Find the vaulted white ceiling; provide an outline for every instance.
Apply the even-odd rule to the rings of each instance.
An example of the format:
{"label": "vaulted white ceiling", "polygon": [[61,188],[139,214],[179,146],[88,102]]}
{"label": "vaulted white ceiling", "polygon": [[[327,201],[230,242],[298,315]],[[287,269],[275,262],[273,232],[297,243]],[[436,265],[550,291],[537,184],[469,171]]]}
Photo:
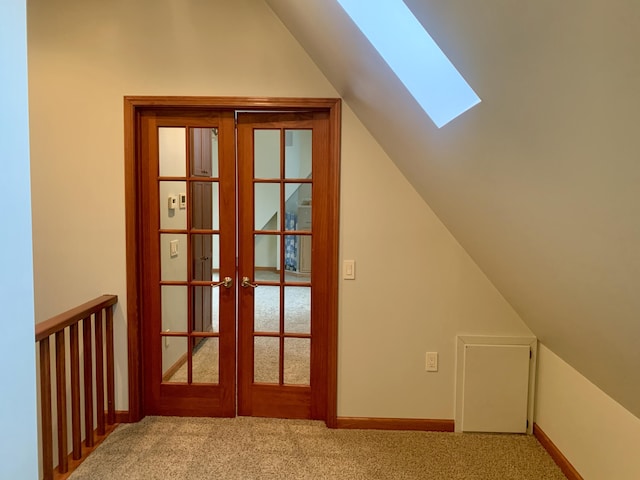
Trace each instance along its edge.
{"label": "vaulted white ceiling", "polygon": [[598,2],[543,0],[525,3],[502,0],[405,0],[405,2],[482,99],[482,103],[438,130],[335,0],[266,0],[407,178],[543,343],[637,416],[640,411],[640,230],[640,2],[629,0]]}

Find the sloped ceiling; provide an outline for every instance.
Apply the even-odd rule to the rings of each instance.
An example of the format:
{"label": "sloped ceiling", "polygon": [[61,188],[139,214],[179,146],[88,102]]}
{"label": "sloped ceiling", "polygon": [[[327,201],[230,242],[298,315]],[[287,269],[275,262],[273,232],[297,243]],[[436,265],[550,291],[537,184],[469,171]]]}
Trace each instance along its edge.
{"label": "sloped ceiling", "polygon": [[640,2],[629,0],[598,2],[543,0],[525,3],[506,0],[405,0],[407,4],[482,99],[482,103],[441,129],[437,129],[334,0],[266,0],[399,168],[543,343],[635,415],[640,417],[640,123]]}

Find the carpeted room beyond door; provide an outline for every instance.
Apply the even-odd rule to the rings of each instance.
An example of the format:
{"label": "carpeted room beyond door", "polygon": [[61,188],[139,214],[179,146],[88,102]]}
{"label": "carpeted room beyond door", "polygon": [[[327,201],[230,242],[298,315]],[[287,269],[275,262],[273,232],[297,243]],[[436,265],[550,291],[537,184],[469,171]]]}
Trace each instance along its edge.
{"label": "carpeted room beyond door", "polygon": [[181,479],[188,480],[317,479],[391,479],[558,480],[566,478],[533,436],[496,434],[460,434],[429,432],[405,432],[362,430],[334,430],[326,428],[322,422],[241,417],[226,419],[201,418],[147,417],[138,423],[120,425],[87,459],[69,478],[73,480],[124,480]]}

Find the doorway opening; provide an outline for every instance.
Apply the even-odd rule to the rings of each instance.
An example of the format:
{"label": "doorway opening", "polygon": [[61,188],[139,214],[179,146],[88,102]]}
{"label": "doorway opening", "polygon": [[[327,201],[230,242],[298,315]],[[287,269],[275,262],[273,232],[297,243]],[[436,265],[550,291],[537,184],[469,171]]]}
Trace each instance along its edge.
{"label": "doorway opening", "polygon": [[340,99],[264,99],[205,97],[125,97],[125,109],[129,386],[129,411],[131,422],[150,414],[206,416],[246,415],[322,419],[331,427],[336,425],[337,377],[337,320]]}

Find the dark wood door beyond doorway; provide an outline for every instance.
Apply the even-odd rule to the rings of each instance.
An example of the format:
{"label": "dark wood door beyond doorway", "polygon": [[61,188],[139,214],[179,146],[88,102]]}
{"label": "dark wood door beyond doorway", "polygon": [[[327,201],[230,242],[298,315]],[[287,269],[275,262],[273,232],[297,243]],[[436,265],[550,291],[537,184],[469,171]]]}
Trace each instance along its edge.
{"label": "dark wood door beyond doorway", "polygon": [[[189,128],[191,167],[193,177],[210,177],[213,167],[212,156],[213,143],[212,137],[217,137],[218,128]],[[193,203],[192,228],[202,230],[213,230],[213,184],[209,182],[193,182]],[[193,240],[193,247],[194,251],[192,257],[195,280],[205,281],[211,278],[213,254],[212,236],[207,235],[194,235]],[[193,319],[193,331],[212,331],[212,288],[199,288],[194,292]],[[198,345],[202,338],[197,336],[194,340],[194,345]]]}
{"label": "dark wood door beyond doorway", "polygon": [[[336,100],[274,100],[129,97],[125,99],[127,138],[127,234],[135,248],[128,248],[130,415],[133,422],[148,414],[207,416],[244,415],[324,419],[330,427],[336,424],[338,184],[340,103]],[[235,110],[290,110],[281,114],[255,112],[238,115],[236,146]]]}

